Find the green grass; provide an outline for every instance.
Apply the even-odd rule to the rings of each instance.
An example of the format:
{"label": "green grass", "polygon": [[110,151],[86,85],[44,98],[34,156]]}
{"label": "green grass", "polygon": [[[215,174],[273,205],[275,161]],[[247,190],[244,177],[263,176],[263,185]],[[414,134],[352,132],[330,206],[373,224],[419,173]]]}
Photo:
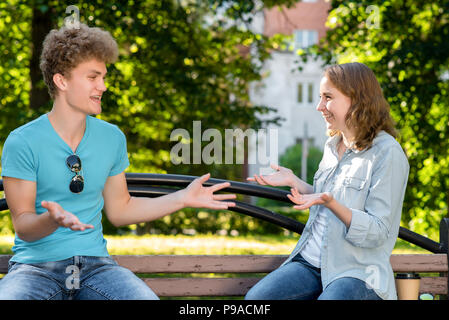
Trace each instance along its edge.
{"label": "green grass", "polygon": [[[295,246],[297,241],[297,237],[289,236],[274,236],[270,235],[262,236],[240,236],[236,237],[209,235],[198,235],[194,236],[176,235],[172,236],[164,235],[158,235],[136,236],[129,235],[125,236],[105,236],[108,243],[108,250],[111,255],[146,254],[172,254],[183,255],[208,254],[212,255],[223,254],[266,254],[270,255],[285,254],[289,254]],[[402,240],[398,240],[393,253],[400,254],[430,253],[430,252],[410,244]],[[0,236],[0,254],[12,254],[11,248],[14,240],[14,236]]]}

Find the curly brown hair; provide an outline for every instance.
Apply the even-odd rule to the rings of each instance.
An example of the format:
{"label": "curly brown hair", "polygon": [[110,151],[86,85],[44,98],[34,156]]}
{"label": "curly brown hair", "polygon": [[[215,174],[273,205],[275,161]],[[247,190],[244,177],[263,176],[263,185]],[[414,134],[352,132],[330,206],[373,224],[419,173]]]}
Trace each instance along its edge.
{"label": "curly brown hair", "polygon": [[[395,124],[390,114],[390,106],[384,97],[381,87],[372,70],[362,63],[356,62],[330,66],[325,69],[324,74],[339,91],[351,99],[351,105],[346,115],[346,127],[355,129],[355,147],[360,150],[371,147],[373,140],[381,130],[383,130],[396,138],[398,134],[395,128]],[[332,130],[328,133],[333,136],[342,132]]]}
{"label": "curly brown hair", "polygon": [[82,62],[91,59],[95,59],[107,63],[111,63],[116,61],[118,57],[118,47],[116,42],[109,32],[96,27],[90,27],[84,24],[80,23],[79,27],[76,28],[64,26],[59,29],[55,29],[51,30],[44,40],[42,52],[40,59],[40,67],[51,98],[55,97],[57,93],[57,88],[53,80],[53,76],[58,73],[70,79],[70,71]]}

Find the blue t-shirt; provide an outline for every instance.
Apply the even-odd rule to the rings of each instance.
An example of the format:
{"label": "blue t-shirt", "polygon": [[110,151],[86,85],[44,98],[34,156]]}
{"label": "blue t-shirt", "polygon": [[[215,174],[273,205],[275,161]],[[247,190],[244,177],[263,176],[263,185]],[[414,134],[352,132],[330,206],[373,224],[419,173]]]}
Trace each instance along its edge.
{"label": "blue t-shirt", "polygon": [[40,205],[42,200],[57,202],[66,210],[74,214],[84,223],[93,225],[95,229],[87,229],[83,231],[73,231],[68,228],[60,227],[51,234],[36,241],[30,242],[23,241],[16,234],[13,249],[14,254],[12,261],[27,263],[36,263],[63,260],[76,255],[93,256],[108,256],[106,241],[103,236],[101,221],[104,202],[102,193],[107,178],[123,172],[129,165],[125,136],[118,127],[96,118],[87,115],[85,133],[76,151],[76,155],[81,159],[82,169],[81,173],[84,178],[84,190],[78,194],[72,193],[69,188],[70,181],[75,174],[67,167],[66,162],[67,157],[73,154],[72,150],[57,133],[49,121],[47,113],[30,122],[12,131],[5,142],[2,157],[2,176],[12,177],[36,182],[36,195],[35,206],[37,215],[48,211]]}

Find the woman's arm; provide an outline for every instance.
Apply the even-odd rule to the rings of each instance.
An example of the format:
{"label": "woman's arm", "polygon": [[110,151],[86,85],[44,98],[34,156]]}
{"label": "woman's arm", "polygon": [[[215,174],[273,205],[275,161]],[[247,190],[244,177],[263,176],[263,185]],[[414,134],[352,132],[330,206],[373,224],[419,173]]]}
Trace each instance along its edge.
{"label": "woman's arm", "polygon": [[403,200],[408,177],[409,166],[403,151],[397,146],[391,146],[380,152],[379,159],[374,168],[367,196],[363,210],[351,208],[336,200],[332,194],[328,192],[304,195],[292,188],[292,194],[288,196],[290,200],[296,204],[298,204],[293,207],[299,210],[304,210],[314,205],[324,205],[344,223],[347,228],[346,239],[356,246],[370,248],[380,246],[389,236],[391,230],[398,230]]}
{"label": "woman's arm", "polygon": [[336,200],[330,192],[319,193],[309,194],[303,195],[299,193],[297,189],[293,188],[291,190],[292,194],[286,195],[291,201],[298,204],[293,207],[299,210],[304,210],[309,208],[314,205],[324,205],[329,209],[344,223],[347,228],[349,228],[351,223],[352,217],[352,211],[347,207]]}

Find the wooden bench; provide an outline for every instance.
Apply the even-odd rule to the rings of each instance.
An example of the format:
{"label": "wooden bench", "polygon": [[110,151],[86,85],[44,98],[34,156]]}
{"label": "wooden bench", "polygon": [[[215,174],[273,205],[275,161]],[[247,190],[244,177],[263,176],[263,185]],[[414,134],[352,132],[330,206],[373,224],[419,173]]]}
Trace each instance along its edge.
{"label": "wooden bench", "polygon": [[[221,297],[244,296],[251,287],[260,280],[262,276],[280,266],[287,257],[286,255],[117,255],[112,257],[122,266],[143,277],[144,280],[154,291],[159,297]],[[415,272],[421,275],[420,293],[429,293],[435,296],[448,294],[448,263],[446,254],[402,254],[400,255],[392,255],[391,262],[394,272]],[[7,255],[0,255],[0,273],[6,273],[8,262],[11,256]]]}

